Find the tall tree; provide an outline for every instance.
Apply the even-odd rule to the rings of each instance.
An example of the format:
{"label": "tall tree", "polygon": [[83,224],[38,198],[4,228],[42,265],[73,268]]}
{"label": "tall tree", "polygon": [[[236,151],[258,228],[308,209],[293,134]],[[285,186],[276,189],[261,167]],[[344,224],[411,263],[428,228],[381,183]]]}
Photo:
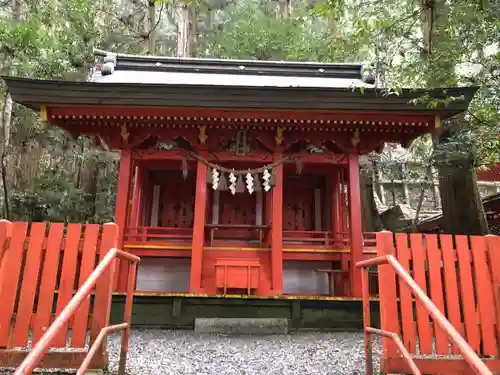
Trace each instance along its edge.
{"label": "tall tree", "polygon": [[[475,180],[475,167],[479,164],[500,159],[498,136],[500,114],[499,107],[499,61],[498,42],[500,35],[497,16],[500,9],[500,2],[458,0],[449,3],[442,0],[405,0],[398,2],[390,0],[353,0],[345,3],[344,13],[350,18],[351,24],[345,39],[333,43],[344,43],[345,49],[354,48],[364,51],[369,44],[375,47],[368,53],[376,62],[377,70],[383,71],[389,91],[397,92],[402,86],[435,88],[468,84],[479,85],[480,89],[468,112],[461,118],[442,124],[443,132],[439,134],[430,161],[439,167],[445,231],[452,233],[482,234],[486,232],[486,223]],[[338,14],[331,2],[326,2],[318,7],[328,17]],[[419,99],[431,106],[448,103],[455,99],[450,97],[440,102],[424,97]],[[493,48],[493,53],[485,54],[485,47]],[[464,66],[472,73],[467,76],[464,72]]]}
{"label": "tall tree", "polygon": [[194,1],[180,0],[176,10],[177,32],[177,57],[194,57],[196,53],[197,20],[197,15],[196,2]]}

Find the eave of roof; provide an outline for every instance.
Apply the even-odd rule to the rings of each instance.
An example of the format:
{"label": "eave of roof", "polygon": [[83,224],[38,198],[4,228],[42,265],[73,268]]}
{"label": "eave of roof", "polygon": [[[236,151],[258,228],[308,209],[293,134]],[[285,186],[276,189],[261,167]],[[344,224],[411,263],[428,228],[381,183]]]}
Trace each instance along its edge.
{"label": "eave of roof", "polygon": [[[41,80],[13,77],[2,77],[8,86],[14,101],[36,110],[42,105],[87,105],[110,106],[120,105],[152,107],[181,107],[259,109],[291,109],[336,111],[341,110],[370,112],[420,114],[438,115],[445,118],[465,111],[478,87],[453,88],[434,90],[421,89],[417,90],[406,89],[399,95],[386,95],[383,89],[367,88],[362,91],[346,88],[276,87],[221,86],[217,85],[181,84],[149,84],[135,83],[127,84]],[[443,98],[447,96],[464,97],[453,101],[448,106],[442,105],[432,108],[423,103],[416,104],[408,103],[412,99],[417,98],[427,93],[434,98]]]}

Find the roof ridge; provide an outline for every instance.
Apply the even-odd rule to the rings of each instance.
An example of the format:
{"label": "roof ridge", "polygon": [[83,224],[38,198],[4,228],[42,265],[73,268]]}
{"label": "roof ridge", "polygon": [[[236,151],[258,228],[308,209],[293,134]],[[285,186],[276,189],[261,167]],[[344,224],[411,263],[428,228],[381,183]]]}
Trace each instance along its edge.
{"label": "roof ridge", "polygon": [[358,79],[372,85],[375,81],[370,67],[361,63],[334,63],[312,62],[285,61],[241,60],[202,58],[185,58],[162,56],[152,56],[130,55],[100,50],[94,50],[94,55],[103,57],[104,62],[101,68],[102,75],[110,75],[116,70],[141,71],[176,72],[181,72],[209,74],[214,73],[245,75],[306,77]]}

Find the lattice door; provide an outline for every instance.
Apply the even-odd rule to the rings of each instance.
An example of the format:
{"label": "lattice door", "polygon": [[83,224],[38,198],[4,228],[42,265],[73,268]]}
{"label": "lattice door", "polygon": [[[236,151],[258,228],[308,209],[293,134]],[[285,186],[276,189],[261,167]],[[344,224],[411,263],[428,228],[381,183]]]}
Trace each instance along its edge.
{"label": "lattice door", "polygon": [[293,186],[290,184],[284,191],[284,209],[283,226],[284,230],[314,230],[314,191],[313,187]]}
{"label": "lattice door", "polygon": [[228,191],[220,192],[220,210],[219,221],[221,224],[246,225],[256,225],[256,194],[240,193],[233,195]]}
{"label": "lattice door", "polygon": [[181,176],[177,178],[170,178],[167,183],[162,186],[160,201],[161,203],[161,210],[160,225],[165,227],[184,228],[192,228],[193,224],[194,202],[195,197],[194,184],[195,183],[194,179],[183,180]]}

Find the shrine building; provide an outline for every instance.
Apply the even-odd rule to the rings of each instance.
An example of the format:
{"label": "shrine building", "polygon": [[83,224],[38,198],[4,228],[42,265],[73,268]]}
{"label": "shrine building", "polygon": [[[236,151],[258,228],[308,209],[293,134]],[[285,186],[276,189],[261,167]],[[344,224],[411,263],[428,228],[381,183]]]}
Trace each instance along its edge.
{"label": "shrine building", "polygon": [[[139,293],[189,295],[249,295],[264,298],[298,298],[361,297],[361,273],[353,264],[376,254],[374,233],[363,233],[361,213],[359,155],[381,150],[385,142],[399,142],[405,147],[422,134],[440,131],[441,121],[466,110],[477,88],[468,87],[429,91],[431,98],[457,97],[447,105],[430,106],[410,102],[429,90],[404,90],[396,95],[376,87],[370,72],[359,64],[342,64],[227,60],[138,56],[98,52],[101,58],[88,82],[62,81],[4,77],[13,100],[40,113],[42,119],[69,132],[72,136],[91,135],[106,149],[120,151],[119,175],[116,196],[115,221],[120,231],[120,247],[143,258],[138,271],[137,289]],[[121,263],[116,274],[116,292],[124,292],[127,278],[127,263]]]}

